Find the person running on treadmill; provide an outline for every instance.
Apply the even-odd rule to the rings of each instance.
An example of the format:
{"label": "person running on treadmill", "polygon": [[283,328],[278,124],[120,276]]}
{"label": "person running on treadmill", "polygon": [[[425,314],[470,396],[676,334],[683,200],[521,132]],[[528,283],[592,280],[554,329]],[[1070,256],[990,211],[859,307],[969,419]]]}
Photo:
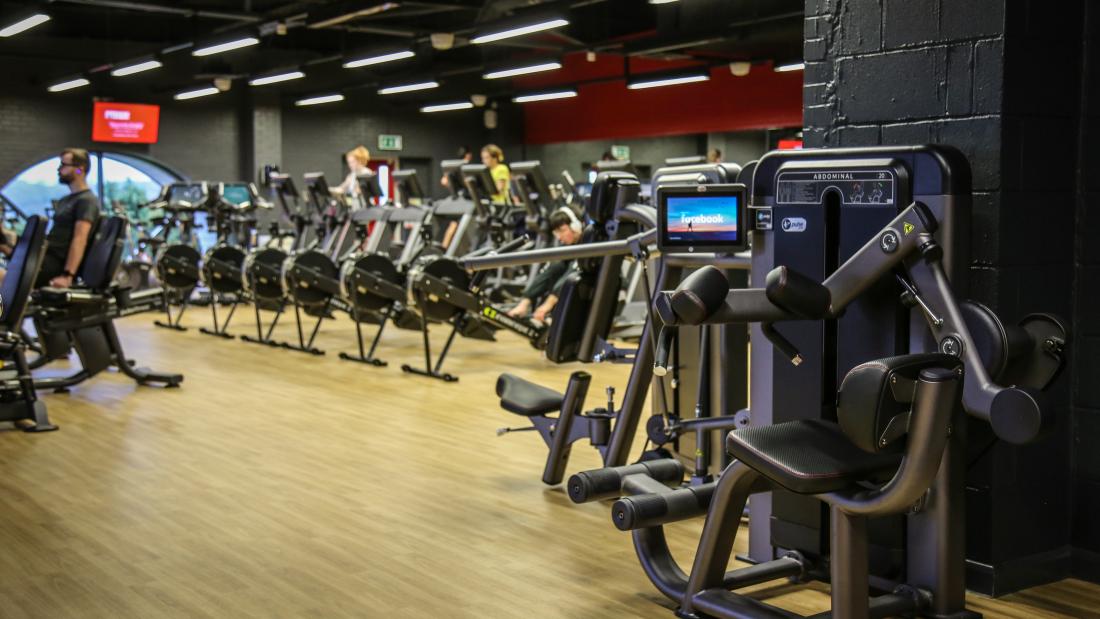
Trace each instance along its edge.
{"label": "person running on treadmill", "polygon": [[[521,294],[521,300],[506,315],[513,317],[526,317],[538,299],[544,298],[531,315],[532,319],[543,323],[558,301],[558,294],[567,277],[575,268],[574,261],[560,261],[547,264],[527,285]],[[551,215],[549,222],[553,234],[561,245],[572,245],[578,243],[582,236],[582,224],[568,207],[562,207]]]}
{"label": "person running on treadmill", "polygon": [[345,154],[345,159],[349,172],[342,183],[336,187],[330,188],[330,192],[336,195],[344,197],[356,197],[361,195],[361,189],[357,179],[359,174],[374,174],[368,165],[371,158],[369,150],[364,146],[360,145]]}
{"label": "person running on treadmill", "polygon": [[46,238],[47,247],[36,283],[38,287],[47,286],[64,288],[71,287],[81,264],[93,225],[100,215],[100,201],[87,185],[86,177],[91,162],[87,150],[76,148],[66,148],[61,152],[58,173],[59,182],[68,185],[70,194],[55,202],[53,220]]}
{"label": "person running on treadmill", "polygon": [[[462,160],[466,163],[472,162],[473,152],[469,146],[460,146],[457,152],[457,158]],[[450,188],[450,180],[447,174],[443,174],[440,180],[440,183],[443,187]],[[462,194],[465,190],[461,187],[456,190]]]}
{"label": "person running on treadmill", "polygon": [[[494,144],[486,144],[480,152],[482,163],[488,168],[498,191],[490,196],[490,200],[495,204],[507,204],[509,199],[509,192],[510,170],[504,162],[504,154],[501,148]],[[457,222],[451,221],[446,230],[441,244],[444,249],[448,248],[458,227]]]}

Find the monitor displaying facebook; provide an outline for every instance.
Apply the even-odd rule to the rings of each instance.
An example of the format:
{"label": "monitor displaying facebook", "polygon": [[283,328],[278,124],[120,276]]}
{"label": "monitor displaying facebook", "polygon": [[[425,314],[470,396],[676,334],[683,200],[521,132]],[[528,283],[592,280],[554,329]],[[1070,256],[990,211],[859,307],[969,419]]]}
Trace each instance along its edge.
{"label": "monitor displaying facebook", "polygon": [[721,185],[706,186],[689,186],[681,188],[661,188],[658,208],[661,219],[661,245],[670,248],[684,248],[688,251],[739,251],[745,248],[745,190],[741,186]]}

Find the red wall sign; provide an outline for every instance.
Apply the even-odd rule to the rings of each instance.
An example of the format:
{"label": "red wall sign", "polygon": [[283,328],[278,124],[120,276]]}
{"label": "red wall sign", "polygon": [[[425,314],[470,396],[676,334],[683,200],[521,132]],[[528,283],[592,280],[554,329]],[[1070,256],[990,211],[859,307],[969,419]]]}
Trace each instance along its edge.
{"label": "red wall sign", "polygon": [[97,142],[154,143],[158,140],[160,106],[155,105],[103,102],[95,102],[92,139]]}

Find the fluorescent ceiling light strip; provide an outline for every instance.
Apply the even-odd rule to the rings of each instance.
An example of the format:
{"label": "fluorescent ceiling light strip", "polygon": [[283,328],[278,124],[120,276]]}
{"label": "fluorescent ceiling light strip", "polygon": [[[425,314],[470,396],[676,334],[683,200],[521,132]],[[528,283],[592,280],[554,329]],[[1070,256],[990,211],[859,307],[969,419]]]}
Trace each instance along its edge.
{"label": "fluorescent ceiling light strip", "polygon": [[161,62],[154,60],[151,60],[121,67],[111,70],[111,76],[124,76],[133,74],[162,67],[163,66]]}
{"label": "fluorescent ceiling light strip", "polygon": [[298,79],[305,77],[304,72],[298,71],[294,71],[284,73],[271,75],[255,78],[249,81],[250,86],[259,86]]}
{"label": "fluorescent ceiling light strip", "polygon": [[425,106],[421,108],[421,112],[430,113],[457,110],[470,109],[474,107],[473,102],[463,102],[431,105]]}
{"label": "fluorescent ceiling light strip", "polygon": [[349,61],[343,64],[343,68],[355,68],[372,65],[414,57],[415,53],[409,50],[402,51],[367,57]]}
{"label": "fluorescent ceiling light strip", "polygon": [[710,79],[708,75],[701,75],[684,76],[656,79],[631,83],[626,87],[629,89],[643,89],[667,86],[706,81]]}
{"label": "fluorescent ceiling light strip", "polygon": [[562,68],[561,63],[554,61],[545,63],[490,72],[483,75],[483,79],[494,79],[503,78],[558,69]]}
{"label": "fluorescent ceiling light strip", "polygon": [[434,81],[428,81],[430,82],[417,83],[388,87],[378,90],[378,94],[384,95],[423,90],[439,87],[439,83]]}
{"label": "fluorescent ceiling light strip", "polygon": [[51,19],[47,14],[38,13],[10,25],[0,30],[0,37],[10,37],[30,29]]}
{"label": "fluorescent ceiling light strip", "polygon": [[525,103],[566,98],[577,97],[577,91],[573,90],[559,91],[517,96],[513,98],[513,102],[518,103]]}
{"label": "fluorescent ceiling light strip", "polygon": [[234,50],[258,44],[260,40],[252,36],[240,39],[226,42],[196,49],[192,53],[193,56],[206,56]]}
{"label": "fluorescent ceiling light strip", "polygon": [[788,64],[778,65],[774,67],[774,71],[777,72],[798,71],[804,69],[805,64],[801,62],[799,63],[792,63]]}
{"label": "fluorescent ceiling light strip", "polygon": [[68,90],[88,85],[90,81],[84,78],[79,78],[70,80],[52,85],[48,87],[48,92],[59,92]]}
{"label": "fluorescent ceiling light strip", "polygon": [[482,44],[529,34],[568,25],[568,20],[559,18],[552,20],[478,36],[470,40],[472,44]]}
{"label": "fluorescent ceiling light strip", "polygon": [[680,0],[649,0],[649,4],[655,5],[666,4],[667,4],[679,1]]}
{"label": "fluorescent ceiling light strip", "polygon": [[217,88],[211,87],[205,87],[203,88],[181,92],[174,95],[174,99],[179,100],[186,100],[216,94],[220,92]]}
{"label": "fluorescent ceiling light strip", "polygon": [[345,96],[341,94],[333,94],[329,95],[324,95],[302,99],[295,102],[295,106],[305,106],[336,102],[345,100]]}

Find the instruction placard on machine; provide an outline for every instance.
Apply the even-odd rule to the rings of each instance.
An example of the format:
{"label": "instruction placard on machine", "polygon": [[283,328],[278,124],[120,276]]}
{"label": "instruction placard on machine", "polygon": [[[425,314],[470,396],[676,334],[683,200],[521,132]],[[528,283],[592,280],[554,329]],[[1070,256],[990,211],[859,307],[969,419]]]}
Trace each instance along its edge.
{"label": "instruction placard on machine", "polygon": [[821,204],[825,192],[831,189],[839,192],[842,204],[867,204],[890,205],[895,203],[895,192],[896,180],[893,171],[860,170],[856,171],[832,170],[821,170],[817,171],[790,171],[782,172],[777,176],[776,197],[776,204]]}

